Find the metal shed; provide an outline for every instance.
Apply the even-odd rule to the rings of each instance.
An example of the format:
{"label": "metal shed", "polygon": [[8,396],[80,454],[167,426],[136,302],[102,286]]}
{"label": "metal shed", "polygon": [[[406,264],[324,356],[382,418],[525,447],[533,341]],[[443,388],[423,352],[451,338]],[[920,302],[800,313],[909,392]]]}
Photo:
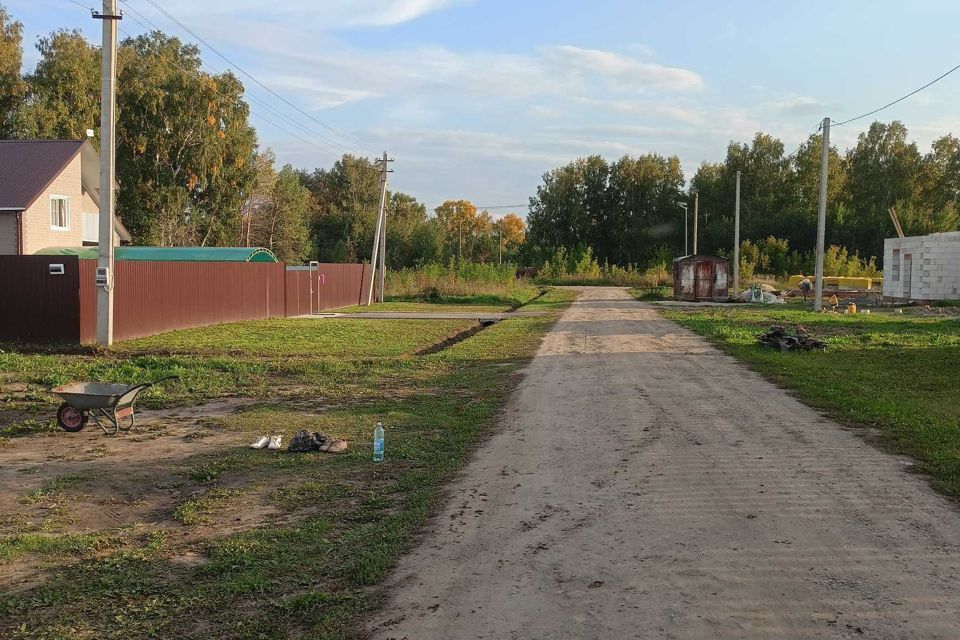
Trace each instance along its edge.
{"label": "metal shed", "polygon": [[681,257],[675,260],[673,266],[674,295],[677,300],[696,302],[710,301],[725,302],[729,300],[728,272],[728,262],[726,258],[714,256],[703,256],[698,255]]}

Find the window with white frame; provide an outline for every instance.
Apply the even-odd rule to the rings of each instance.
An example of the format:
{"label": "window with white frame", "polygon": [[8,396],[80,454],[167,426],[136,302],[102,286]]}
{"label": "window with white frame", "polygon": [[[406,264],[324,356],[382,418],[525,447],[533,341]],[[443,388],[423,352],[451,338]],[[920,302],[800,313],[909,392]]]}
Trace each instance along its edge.
{"label": "window with white frame", "polygon": [[900,282],[901,260],[901,249],[893,249],[892,257],[891,280],[893,282]]}
{"label": "window with white frame", "polygon": [[63,231],[70,229],[70,201],[68,197],[62,196],[50,195],[50,219],[51,229]]}

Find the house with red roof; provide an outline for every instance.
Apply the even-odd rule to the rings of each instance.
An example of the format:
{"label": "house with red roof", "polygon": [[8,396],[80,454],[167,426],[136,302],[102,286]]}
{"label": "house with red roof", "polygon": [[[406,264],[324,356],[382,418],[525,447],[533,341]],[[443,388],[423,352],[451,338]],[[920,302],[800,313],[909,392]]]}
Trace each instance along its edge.
{"label": "house with red roof", "polygon": [[[99,155],[87,140],[1,140],[0,145],[0,255],[30,255],[44,248],[54,246],[94,246],[99,244],[100,169]],[[114,224],[115,244],[130,243],[130,235],[118,220]]]}

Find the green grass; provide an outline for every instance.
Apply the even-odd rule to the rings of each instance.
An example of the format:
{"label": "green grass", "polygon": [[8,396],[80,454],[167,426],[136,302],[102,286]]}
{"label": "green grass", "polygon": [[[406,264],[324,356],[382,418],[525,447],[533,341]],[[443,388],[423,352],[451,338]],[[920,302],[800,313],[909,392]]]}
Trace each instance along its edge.
{"label": "green grass", "polygon": [[[806,311],[754,309],[712,309],[708,311],[664,310],[665,315],[709,338],[721,348],[784,387],[794,390],[804,402],[821,409],[842,422],[878,428],[883,443],[893,451],[915,457],[919,470],[929,474],[934,485],[949,495],[960,498],[960,397],[957,393],[957,381],[960,377],[960,320],[879,313],[851,316],[813,313]],[[756,337],[774,323],[790,328],[799,323],[828,344],[824,351],[782,353],[756,346]]]}
{"label": "green grass", "polygon": [[419,301],[387,301],[383,303],[375,303],[369,306],[354,306],[336,310],[339,313],[395,312],[489,312],[493,313],[506,311],[510,306],[502,304],[490,304],[476,303],[470,300],[459,303],[435,303]]}
{"label": "green grass", "polygon": [[[262,400],[236,413],[203,421],[206,429],[235,436],[237,444],[195,454],[174,462],[173,475],[144,489],[144,500],[174,501],[166,513],[151,513],[151,520],[120,531],[109,526],[76,539],[64,531],[42,536],[29,532],[0,535],[0,558],[43,558],[40,584],[0,594],[0,636],[11,640],[65,638],[360,638],[362,620],[383,603],[378,585],[402,553],[411,546],[414,532],[437,504],[444,483],[462,465],[470,448],[491,429],[522,365],[532,356],[556,315],[504,321],[442,351],[424,357],[413,354],[458,330],[464,323],[311,320],[255,322],[184,331],[126,343],[113,354],[4,353],[13,379],[39,386],[73,378],[138,380],[177,371],[182,380],[159,388],[149,401],[159,407],[221,395],[246,395]],[[250,450],[244,446],[255,433],[283,433],[286,442],[300,428],[332,434],[351,442],[346,455],[294,454]],[[372,430],[376,420],[383,420],[387,433],[386,462],[374,466],[370,454]],[[569,291],[550,292],[530,305],[538,310],[559,310],[573,298]],[[31,509],[72,486],[68,475],[43,484]],[[110,498],[96,493],[96,477],[58,504]],[[28,430],[17,438],[48,438]],[[196,562],[176,561],[185,556],[199,558]],[[254,517],[253,526],[236,523]],[[57,406],[50,398],[43,412]]]}
{"label": "green grass", "polygon": [[355,320],[343,320],[316,318],[254,321],[186,330],[120,343],[116,349],[118,353],[148,353],[188,355],[200,354],[244,356],[286,356],[348,358],[369,357],[395,357],[409,353],[420,347],[440,341],[451,334],[467,328],[467,323],[455,320],[443,321],[409,320],[367,323],[358,327]]}

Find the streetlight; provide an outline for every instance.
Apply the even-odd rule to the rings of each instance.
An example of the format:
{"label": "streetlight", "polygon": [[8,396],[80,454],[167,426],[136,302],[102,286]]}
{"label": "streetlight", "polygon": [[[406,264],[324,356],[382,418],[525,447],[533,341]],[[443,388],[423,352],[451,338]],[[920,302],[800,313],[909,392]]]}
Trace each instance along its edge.
{"label": "streetlight", "polygon": [[684,209],[684,218],[685,222],[684,231],[684,256],[689,255],[688,246],[688,217],[687,212],[688,208],[688,204],[683,202],[677,204]]}

